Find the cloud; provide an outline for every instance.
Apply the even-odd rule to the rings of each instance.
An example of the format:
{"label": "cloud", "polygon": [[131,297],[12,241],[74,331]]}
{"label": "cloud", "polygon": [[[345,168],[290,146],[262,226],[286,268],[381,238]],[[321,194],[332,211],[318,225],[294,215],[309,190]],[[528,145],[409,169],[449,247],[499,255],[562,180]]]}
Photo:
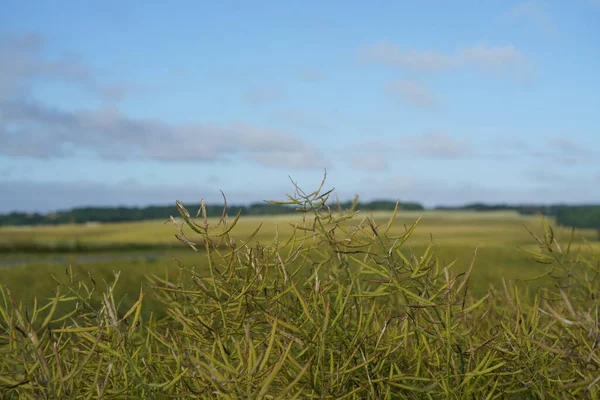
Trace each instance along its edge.
{"label": "cloud", "polygon": [[471,142],[453,137],[444,133],[425,132],[421,134],[405,136],[398,139],[385,142],[369,141],[358,142],[348,147],[337,155],[355,170],[367,172],[379,172],[389,170],[389,161],[398,159],[399,155],[403,158],[454,160],[479,157],[481,155],[475,151]]}
{"label": "cloud", "polygon": [[495,69],[513,65],[521,64],[526,60],[523,55],[514,45],[508,45],[491,47],[485,43],[479,43],[472,46],[460,49],[455,56],[456,61],[458,65],[472,65],[486,69]]}
{"label": "cloud", "polygon": [[548,138],[546,142],[536,146],[525,146],[518,152],[542,160],[550,165],[556,164],[569,165],[582,165],[596,163],[599,155],[598,149],[591,146],[586,146],[577,142],[571,138],[561,137]]}
{"label": "cloud", "polygon": [[600,155],[598,148],[590,144],[578,143],[574,138],[562,137],[552,137],[534,144],[531,144],[519,139],[509,138],[496,139],[492,144],[494,151],[492,156],[497,157],[501,156],[505,158],[526,157],[536,158],[550,165],[556,164],[569,165],[583,165],[595,163]]}
{"label": "cloud", "polygon": [[[561,180],[555,168],[582,165],[595,165],[600,157],[599,148],[578,142],[574,139],[566,137],[547,138],[546,142],[531,144],[521,139],[510,137],[499,138],[489,141],[487,146],[477,146],[470,140],[446,133],[433,131],[410,135],[402,135],[397,141],[379,142],[360,142],[346,148],[343,159],[355,169],[369,172],[389,169],[389,163],[397,158],[400,153],[404,158],[439,160],[451,161],[456,160],[483,160],[487,162],[525,162],[529,166],[533,162],[541,163],[542,168],[528,172],[530,178],[538,181]],[[555,175],[539,171],[554,171]]]}
{"label": "cloud", "polygon": [[517,138],[511,137],[499,137],[494,140],[492,144],[494,148],[504,150],[529,150],[529,145],[522,140]]}
{"label": "cloud", "polygon": [[280,89],[271,87],[254,87],[249,89],[245,92],[243,97],[247,104],[254,106],[261,106],[266,104],[275,102],[279,101],[284,98],[283,93]]}
{"label": "cloud", "polygon": [[104,85],[96,81],[91,70],[74,57],[61,56],[52,58],[44,56],[45,41],[40,34],[29,34],[17,36],[0,35],[0,85],[0,100],[26,97],[30,92],[33,85],[39,81],[51,81],[75,85],[80,87],[104,100],[112,101],[121,100],[128,90],[124,85],[116,86]]}
{"label": "cloud", "polygon": [[563,155],[568,156],[587,156],[591,154],[591,151],[588,149],[583,147],[571,139],[563,137],[556,137],[548,139],[548,147],[553,150]]}
{"label": "cloud", "polygon": [[456,159],[470,157],[475,155],[471,142],[465,140],[459,139],[444,133],[427,132],[419,135],[407,138],[403,142],[405,148],[411,152],[415,152],[422,157],[450,159]]}
{"label": "cloud", "polygon": [[546,12],[542,4],[536,1],[526,1],[516,5],[509,10],[506,15],[511,21],[516,22],[520,20],[528,24],[532,23],[539,29],[545,33],[550,34],[555,33],[556,29],[550,17]]}
{"label": "cloud", "polygon": [[74,60],[61,59],[55,60],[50,60],[42,58],[42,51],[44,43],[40,35],[33,34],[18,36],[0,36],[0,81],[0,99],[12,96],[23,94],[36,79],[50,79],[70,82],[85,83],[89,82],[89,74],[86,68]]}
{"label": "cloud", "polygon": [[353,168],[359,170],[367,172],[378,172],[388,170],[389,166],[387,161],[383,154],[369,153],[355,157],[352,157],[349,162]]}
{"label": "cloud", "polygon": [[389,169],[388,159],[392,157],[394,152],[397,148],[396,143],[386,143],[374,141],[360,141],[339,152],[338,156],[342,159],[354,169],[359,171],[368,172],[381,172]]}
{"label": "cloud", "polygon": [[424,109],[434,109],[438,104],[436,96],[434,93],[424,86],[417,82],[408,80],[392,82],[387,84],[386,89],[387,92],[400,98],[403,102],[411,104]]}
{"label": "cloud", "polygon": [[65,111],[47,107],[41,104],[21,102],[0,102],[0,154],[10,156],[21,156],[39,158],[66,157],[84,151],[103,159],[118,160],[144,159],[169,162],[186,161],[215,161],[238,155],[245,159],[267,166],[278,166],[300,168],[323,168],[327,164],[318,148],[290,134],[274,130],[258,129],[241,124],[228,127],[198,124],[176,125],[157,120],[130,118],[113,107],[92,111]]}
{"label": "cloud", "polygon": [[286,123],[290,124],[293,128],[302,130],[323,132],[329,129],[327,125],[317,118],[310,115],[300,110],[288,109],[275,113],[274,117]]}
{"label": "cloud", "polygon": [[531,155],[534,151],[531,146],[522,139],[511,137],[500,137],[491,141],[489,145],[490,151],[486,157],[489,159],[499,161],[511,160],[518,156],[521,157]]}
{"label": "cloud", "polygon": [[365,58],[391,65],[415,70],[432,72],[455,67],[455,61],[452,56],[446,55],[434,50],[402,49],[397,45],[384,41],[371,46],[361,49],[360,54]]}
{"label": "cloud", "polygon": [[533,154],[538,157],[542,158],[553,163],[559,163],[567,165],[571,165],[596,163],[598,159],[597,149],[595,149],[591,146],[584,146],[576,142],[572,139],[564,137],[549,138],[545,149],[533,151]]}
{"label": "cloud", "polygon": [[421,50],[408,48],[404,49],[398,45],[389,42],[383,41],[359,50],[359,54],[366,59],[401,68],[422,72],[439,72],[463,68],[475,68],[489,72],[511,68],[525,68],[529,66],[524,55],[513,45],[509,44],[492,46],[485,42],[481,42],[465,47],[459,48],[449,53],[443,53],[437,50]]}
{"label": "cloud", "polygon": [[[74,84],[102,99],[112,102],[124,99],[131,87],[124,85],[100,85],[95,79],[91,70],[75,60],[64,58],[47,59],[44,55],[44,41],[41,36],[33,34],[20,36],[0,36],[0,130],[0,155],[18,157],[51,158],[87,154],[110,160],[155,160],[167,162],[188,161],[215,161],[237,157],[266,166],[301,168],[322,168],[328,165],[317,147],[291,134],[275,130],[260,129],[242,124],[227,126],[203,124],[171,124],[158,119],[131,118],[112,105],[106,105],[98,109],[64,110],[33,101],[31,94],[37,82],[58,82],[62,84]],[[282,94],[276,89],[256,88],[248,92],[248,100],[257,104],[273,100]]]}
{"label": "cloud", "polygon": [[126,85],[120,84],[121,85],[114,84],[110,85],[104,87],[100,89],[102,96],[111,101],[116,102],[124,99],[130,93],[132,88]]}

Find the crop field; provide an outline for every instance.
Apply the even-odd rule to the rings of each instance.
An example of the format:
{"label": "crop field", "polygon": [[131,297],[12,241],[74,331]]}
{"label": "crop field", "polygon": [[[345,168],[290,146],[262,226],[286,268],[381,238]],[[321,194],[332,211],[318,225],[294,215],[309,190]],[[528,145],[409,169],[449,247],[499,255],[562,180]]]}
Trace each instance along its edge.
{"label": "crop field", "polygon": [[[99,282],[111,280],[117,271],[122,271],[118,294],[135,298],[141,284],[145,285],[148,275],[166,276],[178,273],[180,264],[202,268],[206,265],[202,245],[196,252],[175,238],[179,228],[168,219],[142,222],[26,227],[0,227],[0,247],[5,251],[0,254],[0,284],[10,286],[19,297],[30,302],[34,295],[52,296],[58,283],[50,275],[60,277],[69,265],[82,275],[96,277]],[[513,281],[537,276],[545,271],[544,266],[534,262],[524,250],[534,250],[538,247],[528,230],[535,234],[542,235],[541,216],[522,216],[515,212],[426,211],[422,212],[400,212],[390,230],[390,235],[400,235],[420,217],[419,223],[407,243],[417,252],[423,251],[431,242],[435,245],[437,257],[446,265],[456,259],[459,269],[470,266],[476,247],[475,269],[473,273],[474,291],[479,294],[485,293],[490,285],[499,286],[502,278]],[[303,218],[300,212],[297,216],[289,215],[241,217],[232,233],[234,239],[242,243],[260,226],[250,243],[269,244],[277,235],[283,239],[291,235],[294,225],[302,224]],[[574,241],[579,247],[584,239],[587,243],[583,248],[589,250],[600,249],[595,230],[577,230]],[[358,224],[365,217],[372,217],[377,224],[386,225],[392,214],[384,212],[368,213],[359,212],[347,226]],[[557,237],[564,243],[569,239],[571,230],[556,228]],[[185,224],[182,231],[193,241],[195,235]],[[209,219],[209,223],[215,225],[218,221]]]}
{"label": "crop field", "polygon": [[539,217],[525,217],[509,212],[467,212],[331,213],[315,205],[321,199],[318,193],[297,201],[306,209],[306,215],[217,220],[183,214],[181,221],[22,228],[1,227],[0,351],[0,388],[11,398],[132,398],[281,399],[294,398],[345,399],[598,398],[598,356],[597,255],[600,249],[595,231],[577,230],[570,246],[571,230],[551,227]]}

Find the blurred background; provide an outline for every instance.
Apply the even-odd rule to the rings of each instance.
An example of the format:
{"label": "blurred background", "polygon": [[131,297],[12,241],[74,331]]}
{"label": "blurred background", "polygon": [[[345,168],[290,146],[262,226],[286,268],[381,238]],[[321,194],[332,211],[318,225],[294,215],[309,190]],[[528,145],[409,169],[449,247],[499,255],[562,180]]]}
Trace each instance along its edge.
{"label": "blurred background", "polygon": [[296,218],[288,207],[267,206],[262,200],[282,199],[295,188],[290,179],[309,191],[317,186],[327,170],[326,188],[335,188],[331,198],[346,206],[359,193],[363,212],[377,212],[377,221],[387,221],[397,201],[401,201],[397,234],[421,215],[425,216],[413,243],[424,248],[433,234],[445,262],[456,258],[467,265],[478,242],[482,261],[482,291],[490,280],[508,276],[535,275],[541,271],[516,246],[536,246],[522,225],[538,230],[542,214],[554,225],[564,241],[575,226],[578,240],[587,239],[595,252],[600,224],[600,93],[600,3],[596,1],[401,1],[213,2],[205,1],[143,2],[19,1],[5,0],[0,3],[0,259],[2,282],[21,286],[25,295],[36,285],[47,291],[54,282],[35,279],[41,271],[61,273],[68,264],[108,277],[116,270],[129,269],[134,284],[144,274],[178,268],[171,257],[186,257],[190,263],[203,263],[174,237],[177,228],[164,222],[177,212],[173,202],[179,198],[195,212],[201,199],[208,201],[210,217],[221,215],[222,190],[227,196],[230,216],[242,208],[241,236],[248,234],[261,222],[266,222],[257,240],[268,241],[275,235],[275,226],[286,226]]}

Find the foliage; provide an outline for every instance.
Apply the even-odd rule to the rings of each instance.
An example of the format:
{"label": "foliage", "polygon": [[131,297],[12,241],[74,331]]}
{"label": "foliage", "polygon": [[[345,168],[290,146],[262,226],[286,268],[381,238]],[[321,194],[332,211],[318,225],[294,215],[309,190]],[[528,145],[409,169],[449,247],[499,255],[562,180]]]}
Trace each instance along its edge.
{"label": "foliage", "polygon": [[561,204],[548,205],[540,204],[517,204],[513,205],[509,204],[497,204],[475,203],[471,203],[463,206],[452,207],[442,206],[435,207],[439,210],[468,210],[481,212],[482,211],[516,211],[522,215],[534,215],[541,214],[547,216],[556,216],[559,211],[565,209],[572,207],[567,205]]}
{"label": "foliage", "polygon": [[[0,216],[0,225],[47,225],[70,224],[92,222],[117,222],[138,221],[156,219],[165,219],[178,211],[175,206],[149,206],[147,207],[86,207],[46,214],[34,213],[21,213],[15,212]],[[289,214],[295,211],[289,207],[257,203],[249,206],[228,206],[228,212],[236,214],[240,209],[247,215]],[[222,209],[220,205],[206,205],[208,216],[220,216]]]}
{"label": "foliage", "polygon": [[[498,398],[597,398],[599,394],[598,314],[599,262],[558,243],[551,227],[544,223],[543,235],[532,234],[540,250],[526,250],[534,260],[549,267],[546,277],[554,281],[529,300],[521,288],[507,285],[480,298],[471,295],[470,280],[476,258],[462,272],[455,263],[440,263],[433,243],[418,255],[407,244],[419,221],[397,236],[391,234],[396,212],[386,224],[379,224],[370,217],[356,219],[355,206],[343,212],[332,211],[321,188],[309,194],[299,189],[282,204],[296,207],[304,216],[287,238],[277,234],[269,244],[252,241],[261,227],[241,241],[232,237],[237,221],[224,213],[216,224],[210,224],[204,204],[195,218],[177,202],[183,225],[177,225],[179,239],[196,251],[203,246],[206,268],[199,269],[182,265],[178,278],[151,277],[152,293],[140,291],[138,300],[123,308],[115,294],[120,275],[116,275],[98,305],[90,301],[97,285],[76,279],[71,269],[51,301],[25,309],[6,287],[0,294],[0,382],[3,398],[156,398],[177,397],[215,399],[301,399]],[[144,317],[143,309],[148,294],[165,305],[166,318]],[[58,305],[70,305],[71,312],[61,315],[55,313]]]}
{"label": "foliage", "polygon": [[354,205],[354,201],[350,201],[344,202],[337,206],[342,209],[347,209],[351,207],[364,211],[387,211],[391,212],[398,206],[398,210],[413,211],[421,211],[425,209],[420,203],[414,202],[398,202],[387,200],[375,200],[368,202],[358,202]]}
{"label": "foliage", "polygon": [[590,228],[597,229],[600,235],[600,206],[596,205],[584,205],[582,206],[577,206],[561,209],[558,213],[556,218],[558,224],[571,227],[580,228]]}
{"label": "foliage", "polygon": [[[118,222],[139,221],[168,218],[168,216],[177,213],[176,207],[170,206],[149,206],[147,207],[86,207],[46,214],[34,213],[23,213],[15,212],[8,214],[0,215],[0,226],[43,225],[76,224],[91,222]],[[296,213],[292,207],[276,204],[254,203],[248,206],[240,205],[227,206],[227,211],[230,215],[239,212],[246,216],[259,215],[278,215]],[[369,202],[359,204],[360,209],[367,211],[390,211],[394,210],[396,203],[391,201],[377,200]],[[217,217],[221,215],[222,205],[205,205],[207,216],[212,217]],[[401,204],[400,209],[405,210],[423,210],[423,206],[417,203],[406,202]],[[350,206],[352,202],[341,203],[344,208]]]}

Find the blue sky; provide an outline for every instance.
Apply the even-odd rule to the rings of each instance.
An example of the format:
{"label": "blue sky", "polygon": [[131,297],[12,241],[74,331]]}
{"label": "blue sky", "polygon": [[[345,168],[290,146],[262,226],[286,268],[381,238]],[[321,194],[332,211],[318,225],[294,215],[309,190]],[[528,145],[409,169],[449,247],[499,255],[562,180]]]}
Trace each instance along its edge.
{"label": "blue sky", "polygon": [[0,5],[0,211],[48,211],[83,205],[126,205],[167,204],[176,200],[218,202],[222,189],[233,204],[279,198],[293,190],[288,175],[307,190],[317,186],[326,167],[329,183],[343,201],[357,193],[364,199],[380,198],[421,202],[428,206],[477,201],[555,203],[600,202],[600,28],[600,2],[592,0],[556,1],[394,1],[220,2],[20,1],[4,0]]}

